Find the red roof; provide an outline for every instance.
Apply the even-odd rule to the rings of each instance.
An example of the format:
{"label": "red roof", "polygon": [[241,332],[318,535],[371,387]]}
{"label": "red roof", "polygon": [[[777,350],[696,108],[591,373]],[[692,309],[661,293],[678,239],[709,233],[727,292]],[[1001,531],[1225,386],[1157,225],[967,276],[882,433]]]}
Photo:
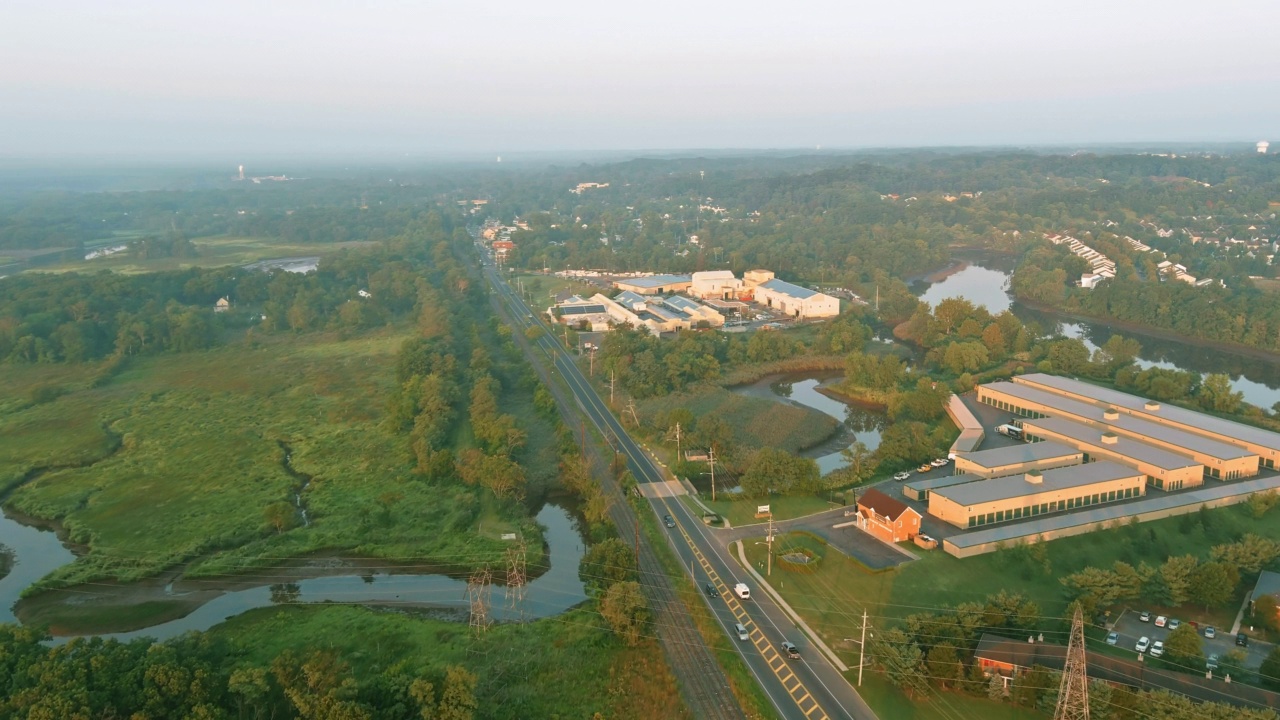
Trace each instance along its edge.
{"label": "red roof", "polygon": [[871,488],[864,492],[862,496],[858,498],[857,503],[858,507],[872,510],[877,514],[887,517],[891,520],[896,520],[906,511],[916,512],[900,500],[895,499],[875,488]]}

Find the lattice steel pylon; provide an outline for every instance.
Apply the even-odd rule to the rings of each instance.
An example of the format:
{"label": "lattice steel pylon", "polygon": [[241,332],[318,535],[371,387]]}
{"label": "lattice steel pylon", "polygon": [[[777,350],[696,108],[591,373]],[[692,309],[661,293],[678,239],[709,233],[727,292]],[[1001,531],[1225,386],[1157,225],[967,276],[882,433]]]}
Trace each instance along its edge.
{"label": "lattice steel pylon", "polygon": [[483,634],[490,623],[489,613],[492,573],[487,565],[474,571],[468,579],[467,592],[470,609],[470,617],[469,624],[472,630],[478,635]]}
{"label": "lattice steel pylon", "polygon": [[1089,720],[1088,685],[1082,611],[1077,604],[1073,618],[1069,641],[1054,718],[1056,720]]}
{"label": "lattice steel pylon", "polygon": [[517,544],[509,548],[506,553],[507,568],[506,577],[506,595],[509,607],[514,611],[520,611],[523,603],[527,589],[526,560],[527,547],[521,539]]}

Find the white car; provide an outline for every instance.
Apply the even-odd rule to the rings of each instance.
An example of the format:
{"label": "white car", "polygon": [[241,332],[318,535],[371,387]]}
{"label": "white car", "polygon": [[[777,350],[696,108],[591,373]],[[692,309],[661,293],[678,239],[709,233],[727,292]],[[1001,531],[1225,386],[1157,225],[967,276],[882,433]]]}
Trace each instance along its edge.
{"label": "white car", "polygon": [[906,471],[902,471],[897,473],[893,475],[893,479],[897,481],[903,481],[909,479],[910,473]]}
{"label": "white car", "polygon": [[1168,624],[1168,628],[1170,631],[1175,630],[1180,626],[1180,621],[1175,618],[1169,620]]}
{"label": "white car", "polygon": [[939,458],[931,461],[930,465],[934,467],[941,467],[947,465],[950,461],[946,458]]}
{"label": "white car", "polygon": [[741,599],[750,599],[750,591],[748,587],[745,583],[737,583],[734,587],[735,594]]}
{"label": "white car", "polygon": [[1144,653],[1150,648],[1150,639],[1144,635],[1137,642],[1135,646],[1135,650],[1140,653]]}
{"label": "white car", "polygon": [[1165,628],[1167,624],[1167,620],[1166,616],[1161,615],[1156,618],[1154,625],[1157,627]]}
{"label": "white car", "polygon": [[1162,641],[1157,640],[1152,645],[1148,654],[1152,657],[1159,657],[1163,655],[1164,649],[1164,645]]}

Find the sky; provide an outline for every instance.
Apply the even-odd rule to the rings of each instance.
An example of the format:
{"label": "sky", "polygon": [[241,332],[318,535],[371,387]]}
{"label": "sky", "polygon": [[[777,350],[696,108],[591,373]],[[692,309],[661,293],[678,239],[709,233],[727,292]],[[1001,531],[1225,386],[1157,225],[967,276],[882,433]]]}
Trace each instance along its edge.
{"label": "sky", "polygon": [[890,2],[648,0],[624,3],[594,1],[278,0],[191,2],[128,0],[0,0],[0,157],[232,158],[259,155],[410,157],[501,152],[747,148],[838,148],[1280,140],[1280,17],[1273,0],[1103,0],[997,0]]}

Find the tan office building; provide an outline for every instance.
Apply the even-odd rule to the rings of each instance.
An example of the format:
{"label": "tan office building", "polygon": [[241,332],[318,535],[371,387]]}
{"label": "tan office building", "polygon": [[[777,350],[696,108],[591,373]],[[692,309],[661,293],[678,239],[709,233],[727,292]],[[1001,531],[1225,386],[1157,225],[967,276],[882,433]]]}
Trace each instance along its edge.
{"label": "tan office building", "polygon": [[970,474],[984,478],[990,478],[1023,473],[1030,470],[1043,470],[1059,467],[1084,463],[1082,451],[1066,445],[1050,442],[1037,442],[973,452],[957,453],[955,460],[955,475]]}
{"label": "tan office building", "polygon": [[[1114,406],[1103,406],[1059,394],[1035,385],[1018,382],[997,382],[978,387],[978,400],[1010,412],[1034,418],[1048,416],[1061,417],[1190,457],[1203,466],[1206,477],[1225,480],[1254,476],[1258,473],[1260,460],[1258,454],[1243,447],[1169,425],[1153,422],[1142,417],[1123,413]],[[1190,414],[1206,418],[1198,413]]]}
{"label": "tan office building", "polygon": [[1101,430],[1063,418],[1044,418],[1023,421],[1024,438],[1033,443],[1046,440],[1072,446],[1083,452],[1085,461],[1108,460],[1134,468],[1145,476],[1149,485],[1167,491],[1200,486],[1204,479],[1204,466],[1186,456],[1105,430]]}
{"label": "tan office building", "polygon": [[972,528],[1096,505],[1145,495],[1146,477],[1132,468],[1106,461],[1092,463],[985,480],[934,489],[929,492],[928,513],[960,528]]}
{"label": "tan office building", "polygon": [[1151,400],[1067,378],[1038,373],[1015,377],[1015,383],[1044,390],[1082,401],[1104,405],[1125,414],[1243,448],[1260,457],[1262,467],[1269,469],[1280,467],[1280,434],[1259,428]]}

